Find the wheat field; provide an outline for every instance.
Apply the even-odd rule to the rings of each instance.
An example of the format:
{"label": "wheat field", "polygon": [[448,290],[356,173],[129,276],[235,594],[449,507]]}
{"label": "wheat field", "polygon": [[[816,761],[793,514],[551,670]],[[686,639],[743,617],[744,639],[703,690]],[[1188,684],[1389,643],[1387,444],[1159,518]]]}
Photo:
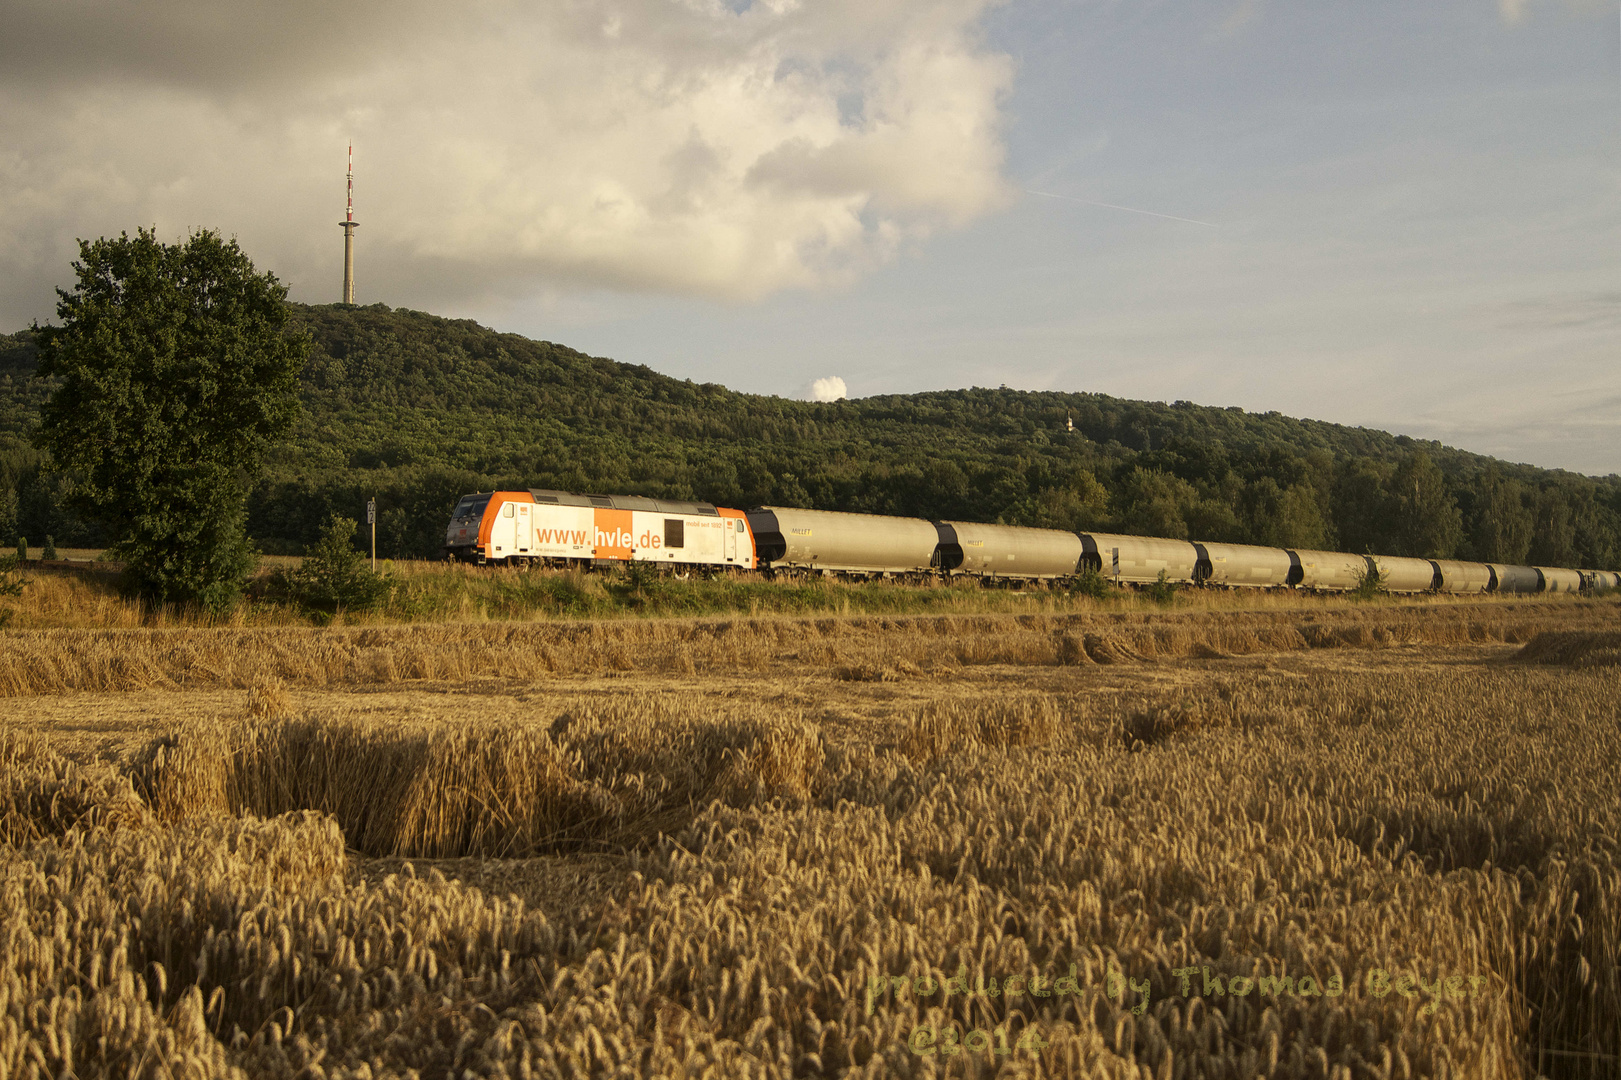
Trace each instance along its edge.
{"label": "wheat field", "polygon": [[723,1077],[890,1076],[1180,1078],[1611,1077],[1621,1065],[1621,603],[1563,598],[1482,604],[1256,605],[1251,609],[338,626],[139,627],[0,631],[0,1076]]}

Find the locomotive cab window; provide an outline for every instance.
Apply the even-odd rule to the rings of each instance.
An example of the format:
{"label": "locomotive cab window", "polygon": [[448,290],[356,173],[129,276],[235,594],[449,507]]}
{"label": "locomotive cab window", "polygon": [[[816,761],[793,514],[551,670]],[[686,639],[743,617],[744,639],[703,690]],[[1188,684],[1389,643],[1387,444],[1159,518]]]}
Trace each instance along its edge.
{"label": "locomotive cab window", "polygon": [[514,516],[515,510],[514,504],[509,502],[503,505],[503,516],[509,518]]}
{"label": "locomotive cab window", "polygon": [[669,548],[682,548],[684,544],[684,521],[680,519],[665,519],[664,526],[664,547]]}
{"label": "locomotive cab window", "polygon": [[745,527],[744,522],[740,519],[735,519],[735,530],[738,534],[744,532]]}
{"label": "locomotive cab window", "polygon": [[453,512],[453,520],[462,521],[481,518],[489,501],[489,496],[480,497],[476,496],[467,496],[462,499]]}

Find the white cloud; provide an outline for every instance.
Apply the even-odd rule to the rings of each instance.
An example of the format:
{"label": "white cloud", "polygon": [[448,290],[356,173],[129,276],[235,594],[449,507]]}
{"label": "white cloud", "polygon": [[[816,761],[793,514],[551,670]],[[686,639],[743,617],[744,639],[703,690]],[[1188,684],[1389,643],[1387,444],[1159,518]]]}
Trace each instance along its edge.
{"label": "white cloud", "polygon": [[19,0],[0,52],[0,292],[0,318],[43,316],[39,298],[66,281],[73,240],[153,224],[168,238],[200,225],[220,228],[311,300],[337,296],[344,146],[356,144],[357,299],[419,306],[449,299],[524,295],[540,286],[599,287],[742,299],[847,281],[894,256],[903,244],[1003,205],[1001,106],[1011,84],[1011,62],[978,43],[976,22],[993,0],[769,0],[738,10],[718,0],[484,0],[458,7],[360,0],[338,24],[328,4],[201,0]]}
{"label": "white cloud", "polygon": [[845,381],[840,376],[829,376],[814,380],[810,386],[810,393],[812,400],[819,402],[831,402],[847,398],[847,387]]}
{"label": "white cloud", "polygon": [[[1498,11],[1503,22],[1509,25],[1517,25],[1525,20],[1531,0],[1498,0]],[[1564,5],[1568,12],[1584,14],[1606,13],[1613,9],[1608,0],[1565,0]]]}

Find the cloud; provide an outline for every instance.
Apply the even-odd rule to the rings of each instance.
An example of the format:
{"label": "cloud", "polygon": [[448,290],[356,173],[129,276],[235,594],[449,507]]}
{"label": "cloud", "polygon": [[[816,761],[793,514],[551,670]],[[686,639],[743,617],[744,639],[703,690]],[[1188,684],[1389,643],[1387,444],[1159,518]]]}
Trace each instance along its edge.
{"label": "cloud", "polygon": [[[1498,0],[1498,10],[1503,23],[1516,26],[1525,20],[1530,4],[1530,0]],[[1564,7],[1570,12],[1587,14],[1607,12],[1611,9],[1608,0],[1565,0]]]}
{"label": "cloud", "polygon": [[1224,19],[1221,24],[1221,32],[1225,34],[1234,34],[1256,19],[1262,9],[1262,0],[1239,0],[1236,6]]}
{"label": "cloud", "polygon": [[812,400],[819,402],[831,402],[847,398],[847,386],[842,377],[834,376],[829,376],[814,380],[810,386],[810,393]]}
{"label": "cloud", "polygon": [[748,300],[787,288],[842,284],[894,257],[908,243],[1005,205],[1001,108],[1011,85],[1011,61],[978,41],[977,22],[993,0],[759,0],[738,10],[738,0],[477,0],[465,5],[356,0],[340,9],[306,0],[269,5],[241,0],[20,0],[9,5],[0,52],[0,294],[0,317],[42,316],[40,298],[67,279],[74,240],[153,225],[170,238],[202,225],[221,229],[310,300],[337,297],[345,145],[356,144],[357,299],[412,305],[523,296],[542,288],[609,288]]}
{"label": "cloud", "polygon": [[1538,299],[1505,302],[1496,306],[1498,326],[1506,328],[1588,328],[1605,330],[1621,325],[1621,292],[1593,292],[1551,296]]}

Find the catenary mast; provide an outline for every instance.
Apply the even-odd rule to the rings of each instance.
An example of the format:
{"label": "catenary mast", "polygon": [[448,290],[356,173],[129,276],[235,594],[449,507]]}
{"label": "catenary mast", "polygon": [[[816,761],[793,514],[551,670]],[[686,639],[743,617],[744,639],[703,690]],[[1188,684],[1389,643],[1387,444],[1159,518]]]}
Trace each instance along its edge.
{"label": "catenary mast", "polygon": [[339,225],[344,229],[344,253],[343,303],[354,304],[354,231],[359,225],[353,220],[353,155],[352,143],[349,147],[349,161],[347,177],[347,196],[346,219]]}

